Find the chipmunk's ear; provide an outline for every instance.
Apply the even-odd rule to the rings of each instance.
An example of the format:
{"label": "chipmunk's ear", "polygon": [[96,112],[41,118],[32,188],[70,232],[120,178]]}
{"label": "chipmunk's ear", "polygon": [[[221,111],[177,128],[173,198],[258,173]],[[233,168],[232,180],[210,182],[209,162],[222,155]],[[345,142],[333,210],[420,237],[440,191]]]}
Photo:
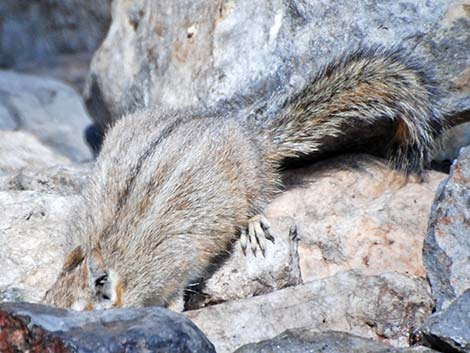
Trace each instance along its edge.
{"label": "chipmunk's ear", "polygon": [[90,288],[93,288],[95,294],[98,300],[102,301],[106,301],[110,300],[115,296],[112,292],[113,287],[109,273],[99,249],[95,248],[90,251],[87,261],[87,265],[89,274]]}
{"label": "chipmunk's ear", "polygon": [[81,246],[77,246],[76,248],[69,253],[64,262],[64,264],[62,270],[64,272],[69,272],[76,268],[84,259],[84,256],[83,251]]}

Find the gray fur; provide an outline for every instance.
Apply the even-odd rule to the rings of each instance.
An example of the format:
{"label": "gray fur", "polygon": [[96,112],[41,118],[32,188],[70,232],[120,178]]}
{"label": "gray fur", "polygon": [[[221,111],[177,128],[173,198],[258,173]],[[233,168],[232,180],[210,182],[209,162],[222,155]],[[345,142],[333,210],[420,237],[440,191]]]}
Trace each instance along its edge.
{"label": "gray fur", "polygon": [[[72,306],[81,309],[104,308],[114,306],[170,305],[180,298],[186,286],[205,271],[214,257],[224,251],[247,226],[250,218],[260,213],[280,187],[279,167],[282,160],[324,150],[330,146],[374,134],[375,126],[388,128],[391,158],[396,166],[406,171],[421,170],[430,159],[436,134],[442,129],[443,124],[433,87],[420,71],[397,52],[373,48],[359,51],[334,62],[319,73],[311,83],[284,103],[279,116],[261,127],[238,122],[230,117],[200,113],[194,115],[154,110],[146,110],[121,118],[107,135],[90,184],[83,196],[83,205],[74,219],[73,235],[79,239],[80,251],[67,260],[64,270],[45,298],[45,302],[60,306]],[[96,278],[84,259],[93,252],[101,255],[108,276]]]}

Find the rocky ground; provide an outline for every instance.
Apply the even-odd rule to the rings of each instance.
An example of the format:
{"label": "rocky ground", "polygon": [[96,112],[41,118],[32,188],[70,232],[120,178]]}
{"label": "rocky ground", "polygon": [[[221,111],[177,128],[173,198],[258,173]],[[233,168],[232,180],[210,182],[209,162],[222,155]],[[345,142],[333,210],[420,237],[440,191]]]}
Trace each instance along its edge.
{"label": "rocky ground", "polygon": [[[88,140],[99,145],[99,138],[116,117],[144,106],[222,107],[241,118],[256,104],[262,120],[275,117],[276,107],[265,106],[272,91],[287,95],[300,87],[322,63],[359,43],[399,44],[423,58],[444,90],[443,105],[452,122],[470,120],[470,4],[467,0],[399,1],[326,2],[322,1],[186,1],[114,0],[112,6],[113,21],[108,35],[110,1],[96,7],[86,0],[58,2],[51,0],[33,4],[5,0],[0,6],[0,13],[5,19],[0,28],[0,81],[0,303],[0,347],[0,351],[113,352],[143,352],[157,350],[180,352],[470,352],[470,208],[470,146],[470,130],[466,124],[458,125],[442,138],[442,147],[436,155],[436,165],[453,162],[451,169],[429,170],[423,178],[406,177],[390,169],[382,159],[362,154],[342,155],[286,171],[284,178],[285,190],[266,209],[277,243],[268,245],[266,256],[242,253],[239,243],[212,267],[210,274],[188,288],[184,312],[178,315],[159,308],[116,310],[80,314],[17,301],[38,302],[56,277],[73,240],[67,235],[67,222],[74,222],[73,207],[78,205],[78,193],[89,178],[94,155],[83,139],[85,130],[93,121],[94,127],[87,130]],[[94,54],[89,75],[85,77],[90,56],[104,37],[104,42]],[[85,86],[85,101],[76,90]],[[20,33],[16,42],[11,40],[12,33]]]}

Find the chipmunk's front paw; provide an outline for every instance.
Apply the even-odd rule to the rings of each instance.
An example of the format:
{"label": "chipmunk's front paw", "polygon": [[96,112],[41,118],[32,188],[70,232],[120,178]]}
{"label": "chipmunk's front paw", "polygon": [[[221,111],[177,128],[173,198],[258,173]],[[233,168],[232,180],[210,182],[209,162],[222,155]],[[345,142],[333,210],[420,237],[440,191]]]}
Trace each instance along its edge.
{"label": "chipmunk's front paw", "polygon": [[180,313],[184,311],[184,305],[185,303],[183,294],[175,296],[167,305],[167,308],[172,311],[179,313]]}
{"label": "chipmunk's front paw", "polygon": [[246,255],[246,250],[249,244],[252,251],[255,256],[256,256],[258,246],[263,256],[265,256],[266,248],[266,239],[274,243],[275,239],[271,231],[270,225],[267,219],[262,215],[258,215],[251,218],[248,222],[248,232],[244,229],[241,231],[240,242],[243,253]]}

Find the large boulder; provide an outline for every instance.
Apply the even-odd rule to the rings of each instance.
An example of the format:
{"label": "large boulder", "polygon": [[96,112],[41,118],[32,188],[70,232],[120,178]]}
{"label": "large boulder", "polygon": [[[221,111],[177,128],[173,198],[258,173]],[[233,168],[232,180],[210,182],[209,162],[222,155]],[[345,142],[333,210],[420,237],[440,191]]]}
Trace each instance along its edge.
{"label": "large boulder", "polygon": [[67,196],[77,194],[84,186],[90,176],[93,164],[70,164],[64,165],[60,164],[48,166],[43,168],[35,164],[34,168],[26,168],[13,171],[0,176],[0,191],[33,191],[51,195]]}
{"label": "large boulder", "polygon": [[458,158],[452,166],[450,176],[442,184],[437,192],[430,216],[429,227],[424,243],[423,252],[423,258],[432,289],[438,311],[445,307],[470,287],[470,243],[469,239],[470,227],[469,199],[470,195],[470,146],[462,149]]}
{"label": "large boulder", "polygon": [[249,252],[244,257],[239,243],[235,244],[231,257],[210,276],[199,290],[199,301],[194,303],[196,296],[192,296],[188,307],[197,308],[210,303],[216,303],[259,295],[289,286],[331,276],[342,271],[354,269],[368,275],[377,275],[391,270],[425,278],[426,274],[422,259],[422,249],[430,210],[437,187],[447,175],[430,170],[422,180],[412,177],[408,178],[388,167],[383,161],[362,155],[348,155],[314,164],[309,167],[288,171],[284,176],[286,188],[268,207],[265,214],[271,223],[271,228],[276,237],[276,244],[267,243],[266,257]]}
{"label": "large boulder", "polygon": [[23,303],[0,304],[0,352],[31,352],[84,353],[98,352],[117,353],[125,352],[130,353],[162,352],[183,353],[203,352],[215,353],[213,346],[195,325],[184,317],[162,308],[155,307],[136,309],[116,309],[88,312],[75,312],[71,310],[63,310],[41,305]]}
{"label": "large boulder", "polygon": [[397,273],[388,273],[377,276],[366,276],[354,271],[340,273],[334,276],[251,298],[228,302],[185,313],[207,336],[215,346],[218,353],[228,353],[245,344],[272,338],[288,329],[307,327],[320,331],[334,330],[345,331],[364,337],[373,338],[398,346],[408,346],[413,332],[420,327],[426,317],[430,315],[434,304],[426,281],[422,278],[412,277]]}
{"label": "large boulder", "polygon": [[369,275],[374,275],[389,271],[395,271],[425,278],[426,274],[422,261],[422,249],[429,213],[437,187],[446,175],[442,173],[430,171],[421,179],[413,176],[407,177],[387,166],[385,162],[365,156],[350,155],[314,164],[306,168],[290,171],[285,177],[288,191],[281,195],[269,206],[268,213],[272,218],[281,220],[281,216],[294,219],[299,239],[298,247],[302,280],[305,282],[330,276],[344,270],[355,269]]}
{"label": "large boulder", "polygon": [[[280,0],[234,0],[221,3],[203,0],[187,1],[115,0],[113,4],[113,21],[106,38],[94,56],[85,94],[88,106],[97,125],[103,130],[123,114],[146,106],[156,106],[186,108],[193,107],[210,107],[227,100],[239,110],[253,102],[266,102],[274,92],[288,94],[299,89],[320,67],[345,51],[364,45],[379,43],[387,47],[398,43],[421,58],[428,71],[435,71],[436,80],[448,91],[444,104],[451,116],[470,110],[470,96],[468,75],[470,43],[470,23],[467,0],[432,0],[417,4],[414,0],[396,1],[325,1],[317,0],[288,2]],[[277,108],[269,104],[267,114],[275,112]]]}
{"label": "large boulder", "polygon": [[272,339],[246,345],[236,350],[234,353],[302,353],[307,352],[338,353],[431,353],[437,351],[421,346],[410,348],[395,348],[385,344],[368,339],[343,332],[333,331],[320,332],[307,328],[288,330]]}
{"label": "large boulder", "polygon": [[[5,171],[0,176],[0,264],[1,271],[0,282],[0,301],[22,300],[36,302],[42,298],[45,292],[54,282],[62,266],[64,257],[73,245],[73,239],[68,235],[68,230],[75,220],[72,208],[81,201],[77,195],[88,179],[90,172],[90,165],[57,164],[62,158],[45,159],[49,150],[45,147],[39,148],[40,144],[34,139],[35,143],[21,137],[26,134],[20,132],[1,132],[0,136],[13,135],[24,144],[23,148],[38,149],[34,151],[39,157],[30,151],[26,155],[27,159],[21,159],[22,154],[5,152],[4,147],[0,148],[0,172]],[[0,141],[14,145],[13,139],[5,139]],[[17,152],[24,149],[16,148]]]}
{"label": "large boulder", "polygon": [[65,165],[70,163],[69,159],[60,155],[42,143],[34,136],[29,133],[21,131],[14,131],[0,130],[0,175],[19,170],[31,168],[35,168],[39,169],[44,168],[51,167],[55,165]]}
{"label": "large boulder", "polygon": [[[12,71],[0,71],[0,129],[7,130],[24,130],[34,135],[42,142],[56,151],[75,161],[82,161],[91,159],[92,155],[83,138],[83,132],[86,126],[90,124],[90,119],[85,109],[81,96],[71,87],[54,79],[17,73]],[[26,146],[28,142],[19,140],[13,143],[20,146],[23,141]],[[6,142],[2,142],[5,149],[9,150]]]}
{"label": "large boulder", "polygon": [[81,53],[92,53],[102,41],[109,26],[110,20],[110,10],[111,0],[51,0],[33,1],[1,0],[0,5],[0,16],[1,20],[0,33],[0,67],[21,67],[32,61],[36,65],[51,61],[56,64],[55,57],[62,54]]}
{"label": "large boulder", "polygon": [[62,266],[65,255],[71,245],[67,246],[67,220],[71,218],[69,213],[76,202],[76,196],[62,196],[31,191],[0,191],[0,252],[1,273],[0,280],[0,301],[22,300],[36,302],[42,298],[45,292],[54,282]]}
{"label": "large boulder", "polygon": [[465,292],[443,311],[432,315],[425,322],[422,329],[426,343],[437,350],[445,352],[455,352],[470,353],[470,289]]}
{"label": "large boulder", "polygon": [[[434,160],[439,162],[448,161],[452,161],[457,158],[459,154],[462,147],[470,145],[470,122],[458,125],[451,128],[443,134],[440,140],[440,145],[434,157]],[[470,110],[469,115],[467,121],[470,120]]]}

